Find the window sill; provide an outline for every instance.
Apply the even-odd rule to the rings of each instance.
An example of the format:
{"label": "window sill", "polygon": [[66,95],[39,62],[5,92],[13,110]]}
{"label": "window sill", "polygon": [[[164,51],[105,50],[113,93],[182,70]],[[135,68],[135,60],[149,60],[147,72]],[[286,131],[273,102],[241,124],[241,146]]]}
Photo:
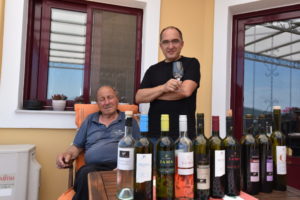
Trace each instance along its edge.
{"label": "window sill", "polygon": [[75,111],[62,111],[46,110],[28,110],[18,109],[17,108],[16,113],[28,113],[35,114],[33,113],[40,114],[58,114],[71,115],[75,115]]}
{"label": "window sill", "polygon": [[63,111],[41,110],[28,110],[16,109],[14,113],[11,114],[13,115],[4,119],[3,123],[1,123],[0,128],[32,128],[53,129],[76,129],[75,120],[75,112],[73,111]]}

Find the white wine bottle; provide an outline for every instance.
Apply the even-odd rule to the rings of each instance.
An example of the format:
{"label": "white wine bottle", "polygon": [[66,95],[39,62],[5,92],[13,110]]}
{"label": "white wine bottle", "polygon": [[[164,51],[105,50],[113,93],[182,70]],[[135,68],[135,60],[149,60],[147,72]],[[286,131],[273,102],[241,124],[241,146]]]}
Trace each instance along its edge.
{"label": "white wine bottle", "polygon": [[134,199],[151,200],[152,200],[152,185],[153,187],[152,178],[152,160],[153,158],[152,153],[153,149],[153,145],[147,136],[148,134],[148,115],[146,114],[141,114],[140,119],[140,130],[142,137],[138,140],[136,141],[135,146],[135,174],[134,179],[135,177],[134,188]]}
{"label": "white wine bottle", "polygon": [[134,185],[134,149],[135,141],[132,136],[132,115],[133,115],[132,111],[126,111],[125,114],[125,134],[123,138],[119,141],[118,147],[117,174],[117,198],[121,200],[130,200],[134,199],[134,195],[133,191]]}
{"label": "white wine bottle", "polygon": [[157,169],[156,176],[156,199],[159,200],[173,200],[174,198],[174,173],[175,169],[174,164],[175,166],[174,155],[174,149],[175,151],[174,143],[172,139],[169,135],[169,115],[167,114],[162,114],[161,117],[161,136],[158,140],[156,144],[157,152],[157,159],[156,166],[157,164],[156,171]]}
{"label": "white wine bottle", "polygon": [[285,191],[286,189],[287,168],[286,163],[286,140],[285,136],[281,131],[281,110],[280,106],[274,106],[273,109],[273,131],[271,135],[272,147],[274,166],[274,189],[276,190]]}

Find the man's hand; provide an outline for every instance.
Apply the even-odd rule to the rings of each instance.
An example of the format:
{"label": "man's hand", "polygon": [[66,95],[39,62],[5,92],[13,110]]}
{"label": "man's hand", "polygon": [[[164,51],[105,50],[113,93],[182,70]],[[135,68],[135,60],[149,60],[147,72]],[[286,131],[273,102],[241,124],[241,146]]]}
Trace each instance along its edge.
{"label": "man's hand", "polygon": [[64,152],[66,153],[62,153],[57,156],[56,163],[57,168],[63,169],[61,168],[67,168],[71,166],[74,160],[72,157],[72,154],[69,152]]}
{"label": "man's hand", "polygon": [[163,88],[165,93],[172,92],[176,91],[177,90],[181,87],[182,83],[183,82],[175,79],[171,79],[167,81],[163,86],[164,86]]}
{"label": "man's hand", "polygon": [[136,103],[148,103],[160,98],[160,96],[174,92],[177,92],[182,86],[182,81],[181,81],[174,79],[170,79],[165,83],[161,85],[155,86],[157,87],[149,88],[139,89],[136,94]]}
{"label": "man's hand", "polygon": [[[177,87],[177,89],[173,91],[167,92],[165,92],[157,98],[160,100],[179,100],[191,96],[193,92],[197,89],[197,83],[191,80],[186,80],[182,82],[181,82],[179,87]],[[171,86],[171,88],[174,87],[176,87],[176,84],[175,86]],[[167,82],[168,83],[170,80]]]}
{"label": "man's hand", "polygon": [[79,153],[83,151],[83,149],[81,148],[79,148],[73,145],[71,145],[65,152],[58,155],[56,159],[56,164],[57,168],[67,168],[71,166],[74,160],[78,157]]}

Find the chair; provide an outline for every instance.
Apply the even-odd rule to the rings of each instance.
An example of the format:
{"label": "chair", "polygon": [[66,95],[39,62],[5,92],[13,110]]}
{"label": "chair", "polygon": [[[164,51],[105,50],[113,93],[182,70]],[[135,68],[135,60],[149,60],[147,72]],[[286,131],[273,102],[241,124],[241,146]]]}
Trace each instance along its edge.
{"label": "chair", "polygon": [[[59,196],[58,200],[71,200],[75,193],[73,189],[73,177],[77,170],[85,164],[84,159],[84,153],[81,153],[77,158],[71,167],[70,166],[69,170],[68,189],[63,194]],[[74,105],[75,115],[75,123],[78,128],[79,128],[87,116],[95,112],[99,111],[99,108],[97,104],[76,104]],[[138,106],[133,104],[119,104],[117,109],[123,112],[129,110],[133,111],[134,115],[138,113]]]}

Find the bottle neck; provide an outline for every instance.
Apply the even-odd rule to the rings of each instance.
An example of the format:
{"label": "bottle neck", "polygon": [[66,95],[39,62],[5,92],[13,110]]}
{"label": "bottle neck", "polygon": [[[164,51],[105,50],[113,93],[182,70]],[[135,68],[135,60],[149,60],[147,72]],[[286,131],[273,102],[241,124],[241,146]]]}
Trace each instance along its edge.
{"label": "bottle neck", "polygon": [[140,122],[140,131],[142,136],[145,137],[147,136],[148,132],[148,116],[146,115],[141,115]]}
{"label": "bottle neck", "polygon": [[260,134],[266,134],[266,121],[264,120],[259,120],[259,130]]}
{"label": "bottle neck", "polygon": [[213,117],[212,128],[212,136],[219,136],[219,117]]}
{"label": "bottle neck", "polygon": [[169,132],[169,120],[161,120],[161,136],[168,136]]}
{"label": "bottle neck", "polygon": [[141,132],[141,136],[146,137],[148,134],[148,132]]}
{"label": "bottle neck", "polygon": [[281,111],[279,110],[274,110],[273,113],[273,117],[274,123],[273,121],[274,127],[274,131],[281,131]]}
{"label": "bottle neck", "polygon": [[179,125],[179,136],[182,137],[187,137],[187,123],[186,118],[182,120],[180,118]]}
{"label": "bottle neck", "polygon": [[228,136],[232,136],[233,134],[233,128],[232,121],[232,117],[226,117],[226,135]]}
{"label": "bottle neck", "polygon": [[197,119],[197,135],[199,136],[204,135],[204,119],[203,118],[201,119]]}
{"label": "bottle neck", "polygon": [[219,136],[219,131],[212,131],[212,136]]}
{"label": "bottle neck", "polygon": [[161,136],[168,136],[169,135],[169,131],[161,131]]}
{"label": "bottle neck", "polygon": [[179,134],[180,137],[187,137],[187,131],[180,131]]}
{"label": "bottle neck", "polygon": [[253,119],[251,118],[246,118],[244,122],[244,134],[251,134],[252,136],[253,132]]}
{"label": "bottle neck", "polygon": [[132,117],[127,117],[125,123],[125,136],[132,136]]}

